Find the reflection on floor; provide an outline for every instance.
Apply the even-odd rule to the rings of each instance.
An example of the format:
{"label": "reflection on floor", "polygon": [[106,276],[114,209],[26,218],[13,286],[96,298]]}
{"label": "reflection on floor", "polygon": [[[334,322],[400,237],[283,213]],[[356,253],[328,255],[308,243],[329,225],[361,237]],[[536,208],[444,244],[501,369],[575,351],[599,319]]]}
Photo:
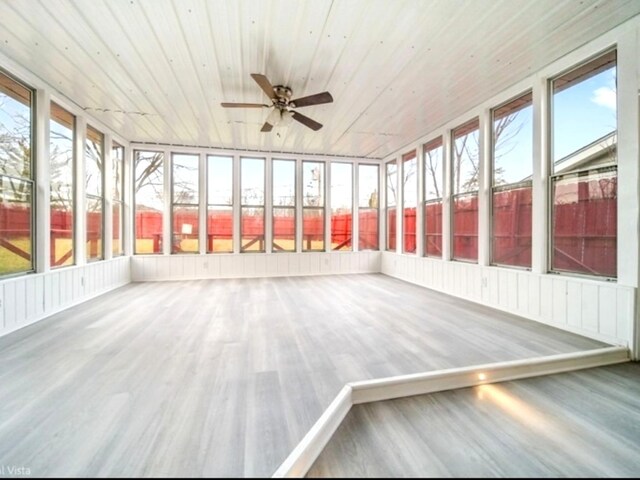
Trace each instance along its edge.
{"label": "reflection on floor", "polygon": [[309,477],[431,477],[640,477],[640,363],[627,363],[618,365],[418,396],[401,399],[354,406],[308,474]]}

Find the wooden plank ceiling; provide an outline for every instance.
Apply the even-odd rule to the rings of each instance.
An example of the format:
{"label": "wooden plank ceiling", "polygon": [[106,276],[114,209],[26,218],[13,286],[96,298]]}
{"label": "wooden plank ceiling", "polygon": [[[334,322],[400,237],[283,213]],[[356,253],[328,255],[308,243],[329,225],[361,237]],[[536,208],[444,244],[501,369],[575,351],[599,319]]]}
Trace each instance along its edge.
{"label": "wooden plank ceiling", "polygon": [[[27,68],[130,141],[380,158],[406,145],[556,59],[639,13],[639,0],[307,0],[36,0],[22,1],[0,0],[0,51]],[[304,108],[299,111],[326,125],[317,133],[296,122],[267,134],[259,132],[269,110],[222,109],[220,102],[267,102],[267,98],[250,77],[250,73],[264,73],[275,84],[289,85],[297,97],[329,90],[335,103]]]}

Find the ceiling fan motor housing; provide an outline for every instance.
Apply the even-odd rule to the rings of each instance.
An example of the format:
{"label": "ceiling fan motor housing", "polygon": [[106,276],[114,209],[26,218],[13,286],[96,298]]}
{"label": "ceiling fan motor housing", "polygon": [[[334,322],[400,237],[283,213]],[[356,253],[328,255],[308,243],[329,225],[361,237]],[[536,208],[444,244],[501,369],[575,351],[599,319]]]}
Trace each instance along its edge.
{"label": "ceiling fan motor housing", "polygon": [[280,106],[284,106],[288,105],[292,95],[292,91],[289,87],[278,85],[273,87],[274,92],[277,98],[273,99],[275,104],[277,104]]}

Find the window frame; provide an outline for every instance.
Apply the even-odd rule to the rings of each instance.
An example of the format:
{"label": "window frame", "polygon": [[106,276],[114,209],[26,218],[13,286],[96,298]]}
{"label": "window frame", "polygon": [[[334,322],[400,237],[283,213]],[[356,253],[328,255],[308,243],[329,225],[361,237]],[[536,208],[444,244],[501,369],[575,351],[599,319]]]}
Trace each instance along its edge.
{"label": "window frame", "polygon": [[[240,156],[239,177],[240,198],[239,209],[240,237],[239,237],[240,253],[266,253],[266,218],[267,211],[266,207],[267,201],[267,158],[263,157],[244,156]],[[263,162],[262,195],[262,204],[247,204],[243,203],[243,160],[259,160]],[[260,247],[258,250],[247,250],[243,244],[243,212],[245,208],[262,209],[263,224],[262,241],[258,237],[250,241],[248,245],[252,245],[257,241]]]}
{"label": "window frame", "polygon": [[115,176],[111,179],[113,181],[111,198],[112,204],[112,211],[114,206],[117,204],[119,208],[119,236],[118,243],[119,253],[114,253],[114,242],[113,219],[112,222],[112,229],[111,233],[112,241],[112,257],[119,257],[125,255],[124,248],[124,231],[125,225],[124,218],[124,204],[125,180],[124,176],[125,154],[125,147],[113,139],[112,144],[112,174],[117,155],[115,155],[115,150],[120,150],[122,153],[122,157],[120,160],[120,176],[119,195],[118,199],[113,193],[113,189],[117,180]]}
{"label": "window frame", "polygon": [[[85,223],[85,240],[85,259],[86,263],[92,263],[106,260],[106,255],[105,243],[106,233],[106,204],[105,179],[106,175],[105,168],[105,159],[106,155],[105,148],[105,134],[88,123],[86,126],[84,142],[84,175],[85,189],[84,193],[85,201],[84,207]],[[87,173],[87,148],[90,141],[89,134],[89,129],[102,135],[100,158],[101,164],[100,173],[101,177],[100,182],[100,196],[87,193],[86,189]],[[90,258],[87,248],[89,241],[88,216],[89,212],[88,207],[88,199],[99,200],[101,208],[101,240],[100,253],[98,258]]]}
{"label": "window frame", "polygon": [[[417,255],[417,220],[419,200],[419,196],[418,173],[419,169],[417,149],[414,149],[402,155],[401,154],[402,170],[401,168],[402,176],[401,202],[402,220],[402,246],[401,250],[402,254],[413,255]],[[416,203],[414,207],[416,214],[413,233],[415,246],[413,251],[407,250],[406,247],[407,242],[406,239],[407,232],[406,225],[405,211],[407,207],[405,204],[407,187],[407,178],[405,172],[405,164],[410,161],[415,161],[415,181],[414,179],[415,185]]]}
{"label": "window frame", "polygon": [[[53,242],[50,241],[48,254],[50,258],[49,266],[50,270],[56,270],[77,265],[78,260],[77,257],[78,251],[76,243],[76,213],[78,205],[78,194],[76,173],[77,169],[76,140],[77,142],[77,116],[73,114],[54,100],[50,100],[50,110],[52,104],[72,117],[73,121],[71,129],[72,134],[71,141],[71,202],[71,239],[72,257],[73,261],[67,265],[54,265],[55,254]],[[49,139],[49,185],[51,185],[52,178],[51,177],[51,139]],[[51,123],[53,122],[62,125],[50,115],[48,129],[51,138]],[[51,189],[49,195],[50,202],[49,215],[51,217]]]}
{"label": "window frame", "polygon": [[[358,240],[357,238],[358,251],[380,251],[380,225],[381,221],[380,214],[380,178],[381,164],[377,163],[358,162],[355,166],[357,166],[357,179],[356,188],[357,195],[356,197],[358,201],[356,206],[358,218]],[[360,201],[361,176],[360,167],[375,167],[377,175],[376,190],[377,194],[376,207],[360,207]],[[361,249],[361,240],[360,238],[362,230],[360,227],[360,223],[359,219],[361,210],[370,211],[376,211],[377,215],[376,228],[377,233],[376,234],[377,241],[376,242],[377,248],[374,249],[370,248]]]}
{"label": "window frame", "polygon": [[[456,157],[456,147],[455,143],[457,138],[456,132],[462,130],[460,137],[471,134],[475,131],[478,131],[478,137],[480,141],[480,118],[478,114],[469,120],[463,122],[450,130],[450,169],[451,173],[450,184],[450,196],[451,202],[449,223],[451,227],[449,240],[450,246],[450,256],[449,260],[459,262],[471,264],[479,264],[479,244],[480,240],[479,235],[479,212],[476,210],[476,223],[478,224],[476,237],[478,242],[475,259],[460,258],[456,258],[455,247],[455,226],[456,204],[457,200],[460,199],[476,197],[478,205],[480,198],[479,184],[476,190],[459,193],[456,193],[455,187],[456,171],[455,167]],[[481,158],[481,149],[478,150],[478,175],[480,175],[483,167],[480,163]]]}
{"label": "window frame", "polygon": [[[207,242],[205,250],[205,254],[225,254],[234,253],[234,246],[235,232],[233,219],[235,207],[235,184],[234,180],[236,171],[236,163],[234,157],[230,155],[206,153],[205,157],[206,187],[204,194],[205,196],[205,210],[204,214],[206,219],[205,226]],[[211,174],[210,158],[220,158],[230,161],[231,167],[231,200],[229,204],[211,203],[209,193],[209,177]],[[231,215],[231,248],[224,251],[215,251],[215,248],[209,251],[209,242],[213,247],[215,238],[211,238],[215,233],[209,231],[209,207],[217,207],[230,209]]]}
{"label": "window frame", "polygon": [[[354,221],[354,202],[353,200],[355,191],[354,187],[355,173],[355,163],[342,160],[331,161],[331,176],[330,174],[331,184],[329,187],[331,192],[330,199],[331,206],[329,206],[330,216],[330,226],[331,224],[329,243],[329,247],[332,252],[354,252],[354,233],[353,229]],[[344,244],[346,248],[333,248],[333,195],[334,165],[350,165],[350,203],[351,229],[351,235],[349,240],[342,242],[339,246]]]}
{"label": "window frame", "polygon": [[[546,196],[548,208],[546,218],[546,273],[555,275],[580,278],[599,281],[614,282],[618,281],[616,264],[616,276],[612,276],[558,269],[553,268],[554,255],[553,254],[555,246],[554,241],[554,186],[556,181],[564,177],[589,173],[601,173],[605,171],[615,171],[618,179],[617,137],[616,141],[616,164],[600,165],[590,168],[586,167],[559,173],[555,171],[555,154],[554,115],[555,111],[554,98],[554,83],[566,75],[576,72],[592,63],[604,58],[613,53],[615,57],[616,79],[616,129],[612,132],[617,136],[619,129],[619,98],[617,75],[618,65],[618,44],[608,47],[557,73],[552,76],[548,77],[545,85],[547,93],[547,108],[548,114],[546,128],[548,143],[546,148],[548,173],[545,178],[547,182]],[[558,159],[559,161],[576,154],[588,144]],[[616,256],[619,257],[617,230],[616,232]],[[619,209],[619,202],[616,195],[616,204]]]}
{"label": "window frame", "polygon": [[[322,252],[326,251],[327,247],[326,229],[325,227],[327,219],[327,204],[326,200],[327,178],[327,162],[320,160],[302,160],[301,165],[301,177],[303,184],[301,189],[302,197],[301,214],[302,212],[302,223],[301,228],[302,232],[301,247],[301,251],[304,253]],[[304,173],[305,171],[304,164],[317,164],[321,166],[322,172],[322,183],[321,187],[322,197],[322,206],[306,206],[304,194],[305,190],[304,186],[305,178]],[[304,226],[305,212],[308,211],[321,211],[323,220],[322,225],[322,248],[306,248],[305,245],[310,245],[310,240],[307,239],[305,244],[305,233]]]}
{"label": "window frame", "polygon": [[[170,185],[170,207],[171,243],[170,255],[188,255],[199,254],[200,248],[199,228],[200,206],[200,155],[196,153],[185,153],[178,151],[171,151],[170,169],[171,171],[170,176],[171,180]],[[197,191],[196,199],[195,203],[175,203],[175,165],[174,158],[177,156],[194,157],[196,161],[196,168],[198,173],[197,177],[198,179],[196,183]],[[176,207],[184,207],[191,208],[196,207],[197,215],[196,214],[197,221],[196,225],[198,233],[196,237],[198,248],[194,251],[175,251],[176,237],[184,234],[174,233],[174,219]]]}
{"label": "window frame", "polygon": [[[164,229],[166,194],[164,189],[166,170],[166,164],[167,160],[165,151],[159,150],[136,149],[133,151],[131,188],[132,190],[132,228],[131,226],[133,244],[132,255],[164,255],[164,244],[165,240]],[[161,212],[161,226],[159,252],[151,252],[145,253],[137,252],[136,245],[138,240],[136,227],[137,203],[137,193],[135,189],[138,156],[139,153],[150,154],[162,154],[162,164],[160,168],[162,176],[163,187],[162,191],[163,195],[162,200],[163,206]]]}
{"label": "window frame", "polygon": [[[288,253],[297,253],[298,237],[298,232],[297,225],[298,217],[297,213],[298,193],[297,171],[298,163],[296,159],[288,158],[271,158],[271,169],[272,173],[271,178],[271,219],[272,223],[271,236],[271,252],[279,254]],[[273,175],[275,162],[284,162],[293,163],[293,183],[294,189],[293,194],[294,204],[291,206],[283,206],[275,205],[275,175]],[[293,211],[293,222],[294,230],[293,249],[283,249],[279,246],[276,246],[275,229],[275,217],[274,212],[276,209],[281,210],[289,210]]]}
{"label": "window frame", "polygon": [[[439,135],[424,143],[422,146],[423,163],[422,161],[423,179],[422,199],[423,209],[422,213],[423,217],[423,229],[422,233],[423,241],[423,257],[434,258],[438,258],[442,259],[443,255],[444,239],[444,201],[445,193],[444,189],[446,180],[445,169],[446,156],[445,155],[445,140],[443,135]],[[441,223],[440,228],[441,232],[440,237],[440,255],[432,255],[428,254],[427,241],[427,226],[426,217],[427,207],[432,204],[440,204],[441,208]],[[427,162],[428,152],[438,149],[441,149],[441,187],[440,196],[436,198],[427,198]]]}
{"label": "window frame", "polygon": [[37,214],[36,210],[38,193],[36,188],[38,179],[36,169],[35,155],[36,121],[37,123],[36,107],[36,90],[18,78],[0,67],[0,76],[4,76],[9,80],[26,90],[29,94],[29,119],[30,125],[29,132],[30,136],[29,169],[30,177],[26,178],[16,177],[0,173],[0,183],[3,177],[30,184],[30,240],[29,244],[30,252],[30,268],[26,270],[22,270],[9,273],[0,274],[0,280],[14,277],[36,272],[38,259],[37,254],[36,242],[37,234]]}
{"label": "window frame", "polygon": [[[533,118],[533,89],[528,89],[520,93],[511,97],[490,110],[490,131],[489,140],[490,154],[487,160],[490,164],[489,193],[489,197],[488,201],[489,205],[489,265],[493,266],[531,272],[533,264],[533,227],[534,217],[532,213],[532,240],[531,257],[529,262],[529,266],[524,266],[499,263],[494,261],[494,194],[508,190],[517,190],[528,187],[533,191],[533,163],[535,160],[533,150],[531,153],[531,179],[527,181],[526,180],[498,185],[495,184],[495,170],[496,166],[495,151],[496,146],[495,137],[495,112],[511,103],[521,100],[527,96],[531,96],[530,105],[532,109],[532,116]],[[533,144],[534,127],[532,118],[532,148]],[[529,106],[522,107],[518,107],[516,111],[520,111]]]}
{"label": "window frame", "polygon": [[[398,215],[397,208],[398,208],[397,188],[399,181],[398,163],[397,158],[395,158],[384,163],[385,193],[385,251],[396,252],[398,244],[397,233],[397,219]],[[395,165],[396,184],[393,191],[395,192],[395,201],[392,206],[389,202],[389,165]],[[390,248],[390,236],[391,232],[389,228],[389,212],[390,208],[396,209],[396,217],[395,232],[392,232],[395,236],[395,244],[394,248]]]}

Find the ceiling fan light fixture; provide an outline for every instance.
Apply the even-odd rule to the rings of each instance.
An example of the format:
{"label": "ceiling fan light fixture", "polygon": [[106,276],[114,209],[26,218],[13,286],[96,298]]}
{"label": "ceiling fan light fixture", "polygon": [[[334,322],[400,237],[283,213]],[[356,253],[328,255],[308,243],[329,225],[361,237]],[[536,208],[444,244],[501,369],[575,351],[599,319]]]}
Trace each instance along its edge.
{"label": "ceiling fan light fixture", "polygon": [[287,110],[282,110],[281,113],[281,119],[279,125],[285,127],[289,126],[292,123],[293,119],[293,114],[291,111]]}
{"label": "ceiling fan light fixture", "polygon": [[266,119],[266,123],[268,123],[273,126],[278,125],[281,119],[281,117],[279,109],[275,108],[274,107]]}

